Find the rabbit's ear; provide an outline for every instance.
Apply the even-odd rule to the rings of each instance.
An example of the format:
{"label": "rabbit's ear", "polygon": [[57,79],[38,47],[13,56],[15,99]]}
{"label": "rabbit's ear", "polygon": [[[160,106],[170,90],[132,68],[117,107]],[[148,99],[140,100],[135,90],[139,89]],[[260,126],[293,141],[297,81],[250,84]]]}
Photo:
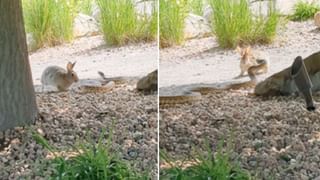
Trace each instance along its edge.
{"label": "rabbit's ear", "polygon": [[67,66],[67,70],[70,71],[72,71],[76,63],[75,61],[74,63],[68,62]]}
{"label": "rabbit's ear", "polygon": [[72,69],[73,69],[76,63],[76,60],[73,64],[72,62]]}

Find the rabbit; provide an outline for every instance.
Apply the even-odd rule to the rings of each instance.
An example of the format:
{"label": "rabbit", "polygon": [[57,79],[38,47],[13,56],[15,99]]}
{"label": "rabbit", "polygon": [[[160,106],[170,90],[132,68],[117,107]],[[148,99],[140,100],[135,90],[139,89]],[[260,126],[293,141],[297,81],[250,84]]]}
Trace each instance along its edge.
{"label": "rabbit", "polygon": [[47,86],[48,85],[56,87],[59,91],[65,91],[74,83],[79,81],[79,79],[76,73],[76,72],[73,71],[73,69],[76,63],[75,61],[74,63],[68,62],[67,66],[67,70],[64,69],[58,66],[50,66],[45,69],[42,74],[41,78],[41,82],[43,86]]}
{"label": "rabbit", "polygon": [[254,66],[255,68],[254,73],[257,74],[267,73],[269,68],[269,60],[268,56],[264,53],[259,51],[252,51],[250,46],[245,48],[242,48],[238,46],[236,49],[236,50],[240,55],[241,56],[240,63],[240,69],[241,71],[239,76],[236,77],[242,77],[247,71],[250,76],[250,74],[248,71],[251,68],[252,71]]}

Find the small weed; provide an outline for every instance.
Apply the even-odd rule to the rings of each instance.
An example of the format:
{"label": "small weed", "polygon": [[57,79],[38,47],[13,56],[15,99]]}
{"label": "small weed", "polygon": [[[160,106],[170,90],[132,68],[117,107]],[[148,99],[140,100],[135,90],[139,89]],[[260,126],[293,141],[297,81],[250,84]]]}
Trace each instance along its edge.
{"label": "small weed", "polygon": [[[197,150],[192,157],[191,161],[183,161],[179,165],[175,165],[171,159],[163,152],[160,153],[160,156],[165,163],[169,164],[170,167],[162,169],[160,175],[160,179],[181,180],[234,180],[247,180],[251,179],[250,174],[245,170],[240,168],[238,164],[230,160],[230,156],[231,152],[230,148],[225,151],[224,152],[222,140],[219,145],[216,154],[212,151],[208,144],[206,146],[205,153]],[[188,164],[188,166],[185,165]]]}
{"label": "small weed", "polygon": [[128,163],[123,160],[119,158],[118,154],[111,151],[112,134],[108,137],[107,143],[104,143],[103,138],[105,133],[101,134],[97,143],[93,139],[88,137],[86,140],[79,143],[74,147],[72,147],[72,151],[66,152],[60,151],[56,148],[52,146],[40,135],[34,132],[33,133],[33,137],[37,143],[41,145],[47,149],[52,154],[52,158],[47,165],[48,165],[47,169],[53,169],[51,177],[52,179],[75,180],[89,179],[102,180],[130,179],[137,180],[145,180],[149,179],[149,175],[145,173],[140,173],[132,169]]}
{"label": "small weed", "polygon": [[291,17],[291,20],[296,21],[302,21],[307,20],[313,17],[316,12],[320,10],[320,6],[315,4],[314,2],[310,3],[309,2],[299,1],[294,7],[294,13]]}

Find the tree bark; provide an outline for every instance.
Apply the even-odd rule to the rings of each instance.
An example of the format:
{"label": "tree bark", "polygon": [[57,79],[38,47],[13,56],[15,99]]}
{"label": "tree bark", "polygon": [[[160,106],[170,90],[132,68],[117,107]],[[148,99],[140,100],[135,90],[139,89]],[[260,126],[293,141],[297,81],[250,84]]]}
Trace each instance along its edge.
{"label": "tree bark", "polygon": [[28,56],[26,37],[23,20],[21,1],[19,0],[0,0],[0,132],[18,126],[22,126],[30,124],[34,122],[38,113],[30,66]]}

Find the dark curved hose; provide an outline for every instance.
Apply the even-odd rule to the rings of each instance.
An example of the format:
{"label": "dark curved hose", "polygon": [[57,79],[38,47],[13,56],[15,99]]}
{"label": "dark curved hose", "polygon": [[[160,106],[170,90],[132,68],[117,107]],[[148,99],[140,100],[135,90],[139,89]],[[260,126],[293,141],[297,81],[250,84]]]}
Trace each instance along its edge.
{"label": "dark curved hose", "polygon": [[295,83],[297,88],[299,91],[303,96],[306,102],[306,109],[309,111],[314,111],[315,109],[312,93],[311,89],[313,85],[311,81],[307,71],[305,65],[301,56],[297,56],[299,57],[296,57],[292,65],[291,70],[291,75]]}

